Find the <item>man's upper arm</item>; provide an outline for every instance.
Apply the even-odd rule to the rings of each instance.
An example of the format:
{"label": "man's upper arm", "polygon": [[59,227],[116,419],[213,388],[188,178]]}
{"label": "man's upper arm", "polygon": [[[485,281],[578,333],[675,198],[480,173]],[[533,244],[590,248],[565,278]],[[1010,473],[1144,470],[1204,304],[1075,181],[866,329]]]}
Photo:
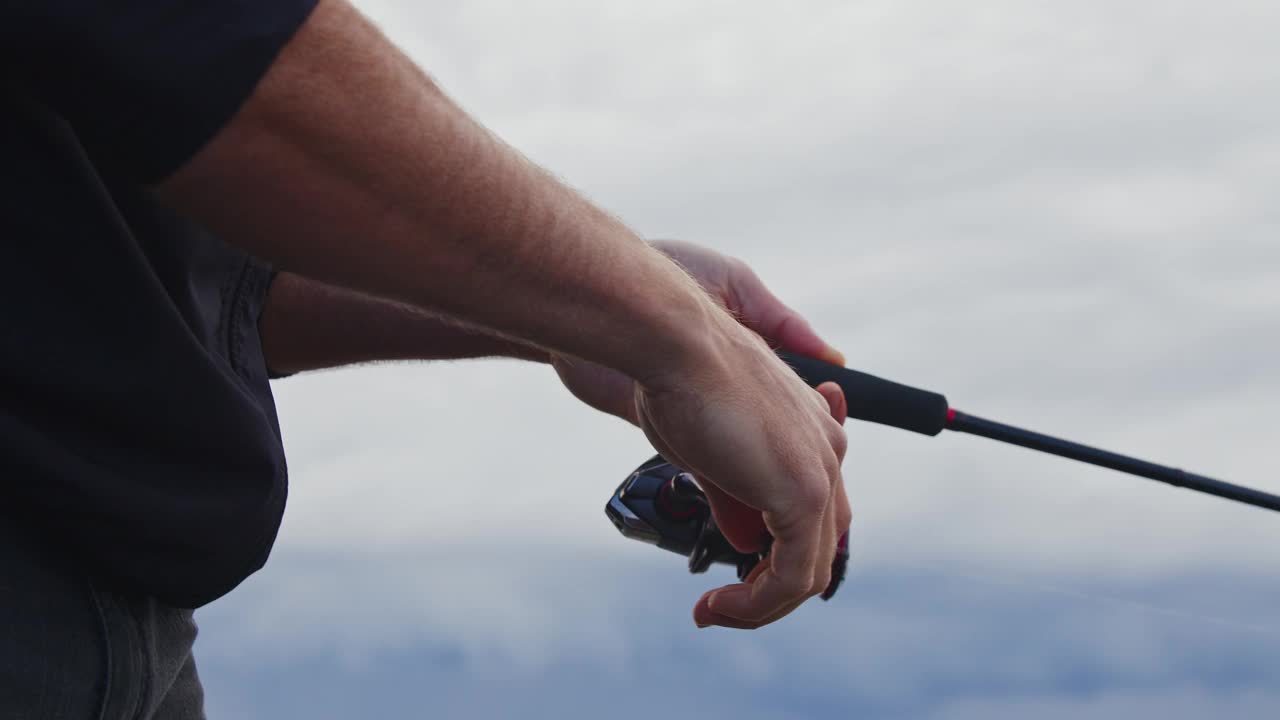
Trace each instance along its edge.
{"label": "man's upper arm", "polygon": [[208,0],[204,2],[157,0],[19,0],[0,5],[0,77],[67,119],[97,164],[102,162],[147,184],[162,180],[200,149],[235,113],[283,47],[308,16],[318,0]]}

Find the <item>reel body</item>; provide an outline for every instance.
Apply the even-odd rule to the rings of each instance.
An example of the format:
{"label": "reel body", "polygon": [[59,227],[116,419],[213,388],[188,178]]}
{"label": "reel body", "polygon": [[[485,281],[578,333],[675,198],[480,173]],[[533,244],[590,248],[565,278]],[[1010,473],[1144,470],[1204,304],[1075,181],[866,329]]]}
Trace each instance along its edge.
{"label": "reel body", "polygon": [[[619,486],[604,508],[606,514],[623,536],[653,545],[688,558],[688,568],[691,573],[704,573],[715,563],[735,566],[739,580],[743,580],[768,554],[768,547],[757,553],[741,553],[731,545],[717,526],[706,496],[691,474],[671,464],[658,454],[630,474]],[[847,540],[842,540],[833,564],[832,582],[821,596],[825,600],[831,597],[843,579],[848,557]]]}

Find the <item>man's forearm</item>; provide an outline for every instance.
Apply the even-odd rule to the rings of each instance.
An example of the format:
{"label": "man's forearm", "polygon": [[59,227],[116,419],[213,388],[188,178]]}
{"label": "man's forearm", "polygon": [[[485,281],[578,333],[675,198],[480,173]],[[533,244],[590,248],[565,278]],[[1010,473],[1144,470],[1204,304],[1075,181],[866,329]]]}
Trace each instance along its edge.
{"label": "man's forearm", "polygon": [[498,141],[466,115],[344,1],[324,0],[269,72],[244,108],[193,160],[160,187],[160,193],[228,239],[300,275],[444,313],[553,351],[593,360],[639,379],[714,356],[717,342],[744,342],[734,322],[671,262],[615,220]]}
{"label": "man's forearm", "polygon": [[375,361],[425,359],[455,359],[500,356],[547,362],[550,358],[545,351],[440,317],[406,304],[374,297],[288,273],[280,273],[273,282],[259,323],[267,362],[273,372],[284,374]]}

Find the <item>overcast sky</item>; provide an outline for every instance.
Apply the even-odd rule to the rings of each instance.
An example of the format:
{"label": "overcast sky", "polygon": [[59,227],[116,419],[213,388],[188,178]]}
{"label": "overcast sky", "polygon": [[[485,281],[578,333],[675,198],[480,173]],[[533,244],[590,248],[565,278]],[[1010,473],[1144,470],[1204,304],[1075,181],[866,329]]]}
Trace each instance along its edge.
{"label": "overcast sky", "polygon": [[[956,407],[1279,493],[1280,355],[1280,5],[1269,2],[984,2],[612,0],[606,3],[370,0],[359,4],[470,111],[501,136],[648,236],[689,238],[745,259],[861,369],[946,393]],[[732,579],[726,570],[689,578],[679,558],[621,539],[601,511],[613,487],[650,452],[640,432],[576,404],[545,367],[491,361],[356,369],[290,378],[275,385],[293,477],[290,506],[273,561],[237,592],[202,612],[199,651],[213,718],[653,716],[655,702],[669,716],[991,718],[1260,717],[1280,713],[1280,516],[971,437],[925,437],[854,424],[845,472],[855,512],[852,577],[840,596],[759,633],[695,630],[688,614],[699,592]]]}

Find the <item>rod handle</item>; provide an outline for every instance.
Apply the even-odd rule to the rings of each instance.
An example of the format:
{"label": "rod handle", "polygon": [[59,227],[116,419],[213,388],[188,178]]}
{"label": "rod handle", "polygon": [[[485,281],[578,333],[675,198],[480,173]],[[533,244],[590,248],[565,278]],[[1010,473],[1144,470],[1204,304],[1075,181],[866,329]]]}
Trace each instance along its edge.
{"label": "rod handle", "polygon": [[813,386],[829,381],[836,382],[843,390],[848,406],[848,416],[855,419],[872,422],[936,437],[946,427],[949,407],[947,399],[943,395],[907,386],[864,373],[788,352],[778,352],[779,357],[794,369],[800,377]]}

